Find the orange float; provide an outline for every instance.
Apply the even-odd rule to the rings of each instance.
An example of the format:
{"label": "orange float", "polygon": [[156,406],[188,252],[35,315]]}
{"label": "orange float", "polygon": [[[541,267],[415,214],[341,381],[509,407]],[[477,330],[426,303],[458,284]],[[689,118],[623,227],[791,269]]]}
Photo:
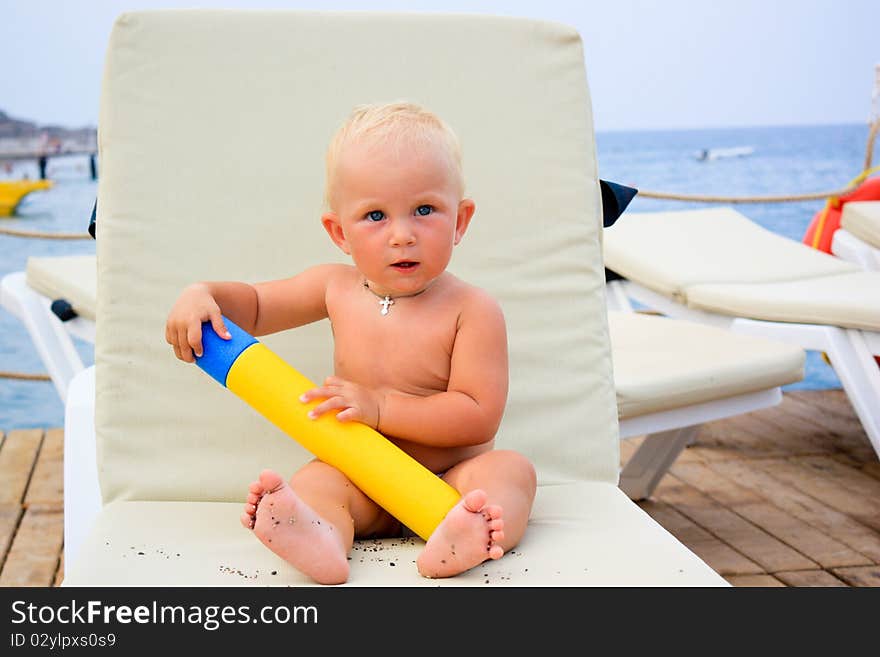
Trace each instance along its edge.
{"label": "orange float", "polygon": [[847,202],[880,200],[880,177],[866,179],[855,189],[847,194],[829,198],[824,208],[816,213],[808,227],[802,241],[807,245],[830,254],[833,234],[839,228],[843,208]]}

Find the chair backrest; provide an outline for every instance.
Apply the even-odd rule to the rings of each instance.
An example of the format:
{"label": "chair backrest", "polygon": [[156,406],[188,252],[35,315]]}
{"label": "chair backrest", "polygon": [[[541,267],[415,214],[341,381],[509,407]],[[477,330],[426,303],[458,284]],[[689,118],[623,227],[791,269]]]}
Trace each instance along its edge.
{"label": "chair backrest", "polygon": [[[402,99],[420,102],[446,119],[462,139],[467,190],[477,203],[476,216],[449,269],[497,296],[507,317],[511,360],[511,391],[497,446],[520,450],[535,461],[542,484],[584,479],[616,481],[618,465],[616,406],[611,373],[599,236],[600,206],[591,116],[580,38],[573,28],[551,23],[509,18],[411,14],[212,11],[161,11],[125,14],[116,21],[109,44],[101,98],[96,400],[99,465],[104,499],[239,500],[245,484],[264,466],[290,473],[310,456],[299,446],[195,367],[177,361],[163,338],[166,313],[184,285],[196,280],[263,280],[289,276],[318,262],[345,261],[321,229],[324,148],[334,130],[356,104]],[[308,377],[318,381],[332,371],[329,323],[323,322],[263,339],[265,343]]]}

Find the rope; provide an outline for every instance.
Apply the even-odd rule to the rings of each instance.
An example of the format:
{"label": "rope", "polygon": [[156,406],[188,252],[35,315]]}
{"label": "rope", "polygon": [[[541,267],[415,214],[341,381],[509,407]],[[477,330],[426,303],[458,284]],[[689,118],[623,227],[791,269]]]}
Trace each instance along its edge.
{"label": "rope", "polygon": [[8,228],[0,227],[0,234],[3,234],[15,237],[67,240],[92,239],[88,233],[53,233],[38,231],[27,231]]}
{"label": "rope", "polygon": [[0,378],[33,381],[49,381],[50,377],[45,374],[32,374],[6,371],[0,370]]}
{"label": "rope", "polygon": [[826,199],[831,196],[840,196],[854,190],[857,185],[852,185],[840,190],[794,195],[772,196],[758,196],[736,197],[681,194],[640,190],[637,195],[641,197],[668,200],[731,204],[740,203],[767,203],[818,200]]}

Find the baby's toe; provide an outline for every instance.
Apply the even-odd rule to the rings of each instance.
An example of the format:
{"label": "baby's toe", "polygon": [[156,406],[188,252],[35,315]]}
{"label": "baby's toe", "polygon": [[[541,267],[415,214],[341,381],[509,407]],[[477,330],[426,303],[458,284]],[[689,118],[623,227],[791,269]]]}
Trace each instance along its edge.
{"label": "baby's toe", "polygon": [[484,507],[483,511],[489,519],[493,520],[496,519],[500,519],[502,516],[502,507],[498,505],[488,505]]}

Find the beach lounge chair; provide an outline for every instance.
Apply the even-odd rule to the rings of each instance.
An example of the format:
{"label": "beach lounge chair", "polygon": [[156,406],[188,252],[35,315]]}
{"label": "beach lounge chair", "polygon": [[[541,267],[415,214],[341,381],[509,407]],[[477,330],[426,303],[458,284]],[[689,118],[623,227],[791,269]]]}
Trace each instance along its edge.
{"label": "beach lounge chair", "polygon": [[880,272],[865,271],[855,265],[770,232],[729,207],[675,212],[631,213],[604,234],[605,265],[625,279],[610,281],[611,294],[620,294],[670,316],[707,323],[797,344],[803,348],[826,352],[876,452],[880,455],[880,374],[874,356],[880,353]]}
{"label": "beach lounge chair", "polygon": [[859,201],[846,204],[841,215],[841,226],[833,235],[831,246],[832,253],[839,257],[857,264],[867,270],[880,271],[880,201]]}
{"label": "beach lounge chair", "polygon": [[[619,451],[600,246],[599,192],[581,43],[574,29],[546,22],[470,16],[272,12],[176,12],[129,13],[118,18],[109,43],[101,102],[96,366],[75,376],[68,393],[66,432],[96,435],[102,509],[65,567],[65,585],[308,584],[306,580],[237,525],[245,487],[267,465],[289,474],[310,455],[198,369],[175,360],[162,334],[167,311],[183,284],[199,278],[258,280],[284,276],[316,262],[342,260],[316,224],[321,205],[324,147],[333,130],[356,103],[407,97],[432,107],[453,124],[463,139],[469,192],[478,200],[478,215],[453,258],[452,270],[497,295],[507,315],[511,360],[511,391],[497,445],[521,450],[537,464],[540,484],[528,534],[513,554],[450,580],[424,580],[410,567],[388,568],[389,559],[407,566],[419,551],[418,541],[386,540],[355,545],[350,585],[483,585],[487,576],[498,585],[722,585],[726,582],[640,509],[617,487]],[[330,330],[323,322],[262,340],[312,380],[324,376],[332,366]]]}
{"label": "beach lounge chair", "polygon": [[744,335],[702,324],[619,310],[611,310],[608,315],[621,439],[646,436],[626,462],[620,475],[619,486],[631,499],[647,499],[683,449],[694,439],[701,424],[775,405],[782,400],[781,386],[803,379],[805,354],[801,348],[756,336]]}
{"label": "beach lounge chair", "polygon": [[85,368],[72,338],[76,337],[90,343],[95,343],[96,260],[94,255],[74,255],[70,256],[34,257],[28,258],[26,270],[7,274],[0,282],[0,305],[20,320],[27,330],[35,349],[46,367],[52,382],[62,402],[66,401],[68,388],[73,377]]}

